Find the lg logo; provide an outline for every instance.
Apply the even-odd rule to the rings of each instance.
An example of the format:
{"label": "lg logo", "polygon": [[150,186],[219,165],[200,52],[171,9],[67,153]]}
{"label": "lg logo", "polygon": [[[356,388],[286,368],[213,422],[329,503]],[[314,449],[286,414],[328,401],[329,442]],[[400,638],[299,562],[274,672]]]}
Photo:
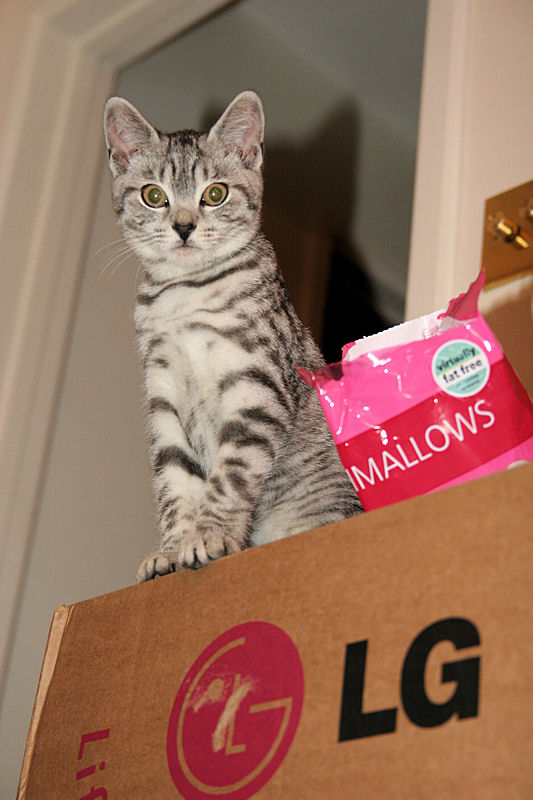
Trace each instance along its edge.
{"label": "lg logo", "polygon": [[[460,720],[478,715],[480,668],[480,657],[473,657],[442,664],[441,682],[455,684],[455,691],[448,701],[439,704],[434,702],[427,696],[424,679],[428,658],[435,645],[444,641],[450,641],[458,651],[480,645],[479,633],[473,623],[463,618],[452,617],[438,621],[424,629],[409,646],[401,669],[400,694],[404,711],[411,722],[420,727],[429,728],[445,724],[455,713]],[[339,736],[339,742],[395,732],[397,720],[397,707],[365,712],[362,710],[366,677],[366,660],[368,641],[364,640],[346,645],[346,652]]]}
{"label": "lg logo", "polygon": [[[257,621],[242,624],[228,630],[212,641],[199,655],[186,674],[179,688],[170,715],[167,733],[167,755],[170,774],[181,796],[189,800],[206,800],[215,796],[229,800],[245,800],[257,793],[282,764],[297,731],[304,700],[304,672],[299,653],[293,641],[281,628],[269,623]],[[452,696],[444,703],[436,703],[426,693],[425,676],[428,659],[438,642],[449,641],[458,650],[479,646],[480,638],[476,628],[468,619],[454,617],[437,621],[418,634],[407,649],[400,673],[400,699],[407,717],[417,726],[429,728],[441,725],[455,715],[460,719],[478,716],[480,660],[477,656],[442,663],[441,682],[455,684]],[[367,639],[347,644],[344,669],[339,741],[354,740],[396,731],[398,708],[363,711],[366,678]],[[339,673],[336,669],[328,676],[335,681]]]}
{"label": "lg logo", "polygon": [[304,682],[302,665],[298,651],[290,637],[278,626],[258,621],[244,623],[228,630],[208,645],[190,668],[180,687],[170,716],[167,734],[167,756],[171,776],[181,796],[187,800],[207,800],[216,796],[227,800],[245,800],[257,793],[276,771],[286,756],[298,727],[303,701]]}

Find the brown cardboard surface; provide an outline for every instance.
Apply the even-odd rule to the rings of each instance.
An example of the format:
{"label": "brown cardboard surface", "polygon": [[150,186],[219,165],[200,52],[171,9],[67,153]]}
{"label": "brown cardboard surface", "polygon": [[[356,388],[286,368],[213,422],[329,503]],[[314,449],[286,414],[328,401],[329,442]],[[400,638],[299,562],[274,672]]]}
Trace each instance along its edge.
{"label": "brown cardboard surface", "polygon": [[[183,572],[68,607],[53,626],[28,743],[19,800],[116,798],[166,800],[182,797],[335,798],[409,800],[509,800],[533,797],[532,743],[532,662],[533,466],[527,466],[378,510],[365,515],[220,560],[197,572]],[[191,667],[203,651],[232,627],[258,621],[279,627],[294,643],[303,667],[304,693],[302,712],[286,755],[267,781],[250,796],[245,785],[232,790],[210,789],[178,792],[167,763],[167,732],[179,690]],[[390,732],[339,741],[347,644],[360,643],[349,651],[361,654],[361,642],[367,642],[361,713],[389,711],[381,721],[396,723]],[[456,709],[450,718],[430,728],[420,724],[420,709],[407,711],[413,697],[427,697],[435,711],[468,684],[464,701],[470,712],[460,720]],[[252,744],[246,737],[245,707],[230,714],[221,734],[230,760]],[[478,632],[480,643],[465,641],[458,650],[441,634],[450,628]],[[267,650],[262,662],[274,661],[275,672],[292,674],[288,661]],[[417,668],[415,646],[434,634]],[[344,713],[349,728],[355,712],[348,704]]]}

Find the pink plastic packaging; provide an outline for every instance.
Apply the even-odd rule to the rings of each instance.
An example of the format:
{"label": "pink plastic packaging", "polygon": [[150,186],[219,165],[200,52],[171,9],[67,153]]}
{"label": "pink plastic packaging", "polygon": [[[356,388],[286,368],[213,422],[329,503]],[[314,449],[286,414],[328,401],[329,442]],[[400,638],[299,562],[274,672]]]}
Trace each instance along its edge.
{"label": "pink plastic packaging", "polygon": [[484,277],[482,272],[466,293],[451,301],[445,313],[438,311],[346,346],[343,350],[343,360],[313,373],[299,368],[301,378],[315,387],[343,464],[366,511],[497,471],[533,459],[533,405],[489,327],[476,308]]}

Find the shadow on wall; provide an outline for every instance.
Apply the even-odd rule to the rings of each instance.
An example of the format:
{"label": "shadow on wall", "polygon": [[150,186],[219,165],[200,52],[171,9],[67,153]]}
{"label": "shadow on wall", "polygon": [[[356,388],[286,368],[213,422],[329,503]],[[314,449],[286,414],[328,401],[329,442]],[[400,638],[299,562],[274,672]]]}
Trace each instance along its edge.
{"label": "shadow on wall", "polygon": [[[280,139],[266,142],[265,159],[264,229],[275,248],[295,306],[305,323],[309,325],[322,346],[326,361],[339,361],[342,344],[381,330],[390,324],[376,310],[371,282],[353,238],[357,212],[356,177],[359,128],[357,109],[349,101],[338,106],[306,140],[297,142]],[[203,130],[207,130],[222,113],[222,107],[208,111],[204,118]]]}

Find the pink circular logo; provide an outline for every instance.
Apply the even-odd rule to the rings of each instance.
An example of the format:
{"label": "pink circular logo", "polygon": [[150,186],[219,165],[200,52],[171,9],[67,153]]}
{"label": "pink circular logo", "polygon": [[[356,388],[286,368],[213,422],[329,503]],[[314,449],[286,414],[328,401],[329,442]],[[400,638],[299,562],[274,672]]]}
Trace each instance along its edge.
{"label": "pink circular logo", "polygon": [[167,734],[167,755],[170,773],[177,788],[186,800],[204,800],[208,798],[243,800],[250,797],[266,783],[281,764],[288,751],[297,729],[303,702],[303,670],[299,653],[289,636],[277,626],[264,622],[248,622],[232,628],[215,639],[200,655],[189,670],[178,691],[170,716]]}

